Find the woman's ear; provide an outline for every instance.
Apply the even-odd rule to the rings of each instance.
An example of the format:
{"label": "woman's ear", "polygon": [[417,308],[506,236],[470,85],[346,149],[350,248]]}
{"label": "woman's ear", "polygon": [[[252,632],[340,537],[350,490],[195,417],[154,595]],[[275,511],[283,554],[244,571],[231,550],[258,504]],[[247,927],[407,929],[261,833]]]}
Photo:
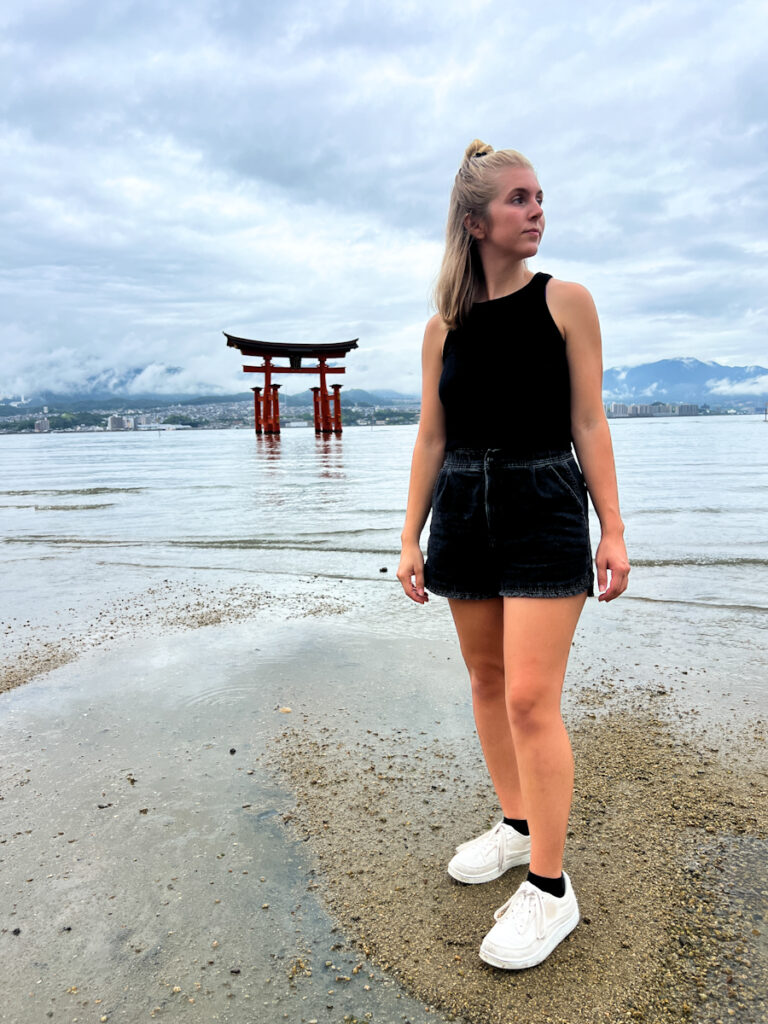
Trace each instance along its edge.
{"label": "woman's ear", "polygon": [[485,237],[485,227],[481,222],[474,218],[471,213],[466,213],[463,223],[468,232],[477,240],[481,239]]}

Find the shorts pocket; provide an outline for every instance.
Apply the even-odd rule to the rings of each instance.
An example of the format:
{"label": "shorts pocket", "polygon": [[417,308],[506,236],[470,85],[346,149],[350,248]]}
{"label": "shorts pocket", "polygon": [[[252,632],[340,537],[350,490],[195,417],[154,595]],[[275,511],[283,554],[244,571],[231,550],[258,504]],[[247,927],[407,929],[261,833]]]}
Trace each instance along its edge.
{"label": "shorts pocket", "polygon": [[450,472],[443,464],[439,471],[433,488],[431,504],[433,508],[438,500],[440,492],[444,489],[448,474]]}
{"label": "shorts pocket", "polygon": [[548,466],[563,488],[577,503],[582,514],[586,519],[587,513],[585,496],[586,486],[581,475],[576,473],[568,463],[553,463]]}

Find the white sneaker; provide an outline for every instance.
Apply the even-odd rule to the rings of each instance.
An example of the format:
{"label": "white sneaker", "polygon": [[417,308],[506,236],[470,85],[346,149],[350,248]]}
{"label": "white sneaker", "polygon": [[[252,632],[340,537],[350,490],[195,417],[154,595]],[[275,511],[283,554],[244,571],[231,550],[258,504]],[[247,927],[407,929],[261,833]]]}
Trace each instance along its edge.
{"label": "white sneaker", "polygon": [[477,883],[486,882],[498,878],[511,867],[528,863],[530,859],[530,836],[525,836],[518,832],[511,826],[501,821],[490,830],[473,840],[464,843],[456,847],[456,854],[449,863],[447,870],[452,877],[464,883]]}
{"label": "white sneaker", "polygon": [[566,893],[562,898],[553,897],[527,881],[523,882],[513,896],[494,913],[496,923],[483,940],[480,949],[480,956],[485,962],[500,968],[518,970],[534,966],[543,961],[552,951],[578,924],[580,917],[577,901],[568,875],[564,873]]}

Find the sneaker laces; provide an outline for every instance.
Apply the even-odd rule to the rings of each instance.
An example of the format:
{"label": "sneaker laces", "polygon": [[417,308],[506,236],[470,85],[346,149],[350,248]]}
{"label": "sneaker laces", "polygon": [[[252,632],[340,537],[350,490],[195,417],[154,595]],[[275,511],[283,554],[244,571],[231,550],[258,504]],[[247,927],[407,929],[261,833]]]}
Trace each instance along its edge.
{"label": "sneaker laces", "polygon": [[495,846],[497,851],[498,861],[498,866],[500,871],[504,869],[505,834],[504,830],[505,826],[503,821],[500,821],[491,829],[472,840],[463,843],[456,847],[457,852],[461,851],[471,846],[490,850]]}
{"label": "sneaker laces", "polygon": [[542,891],[526,880],[513,895],[513,896],[494,912],[494,918],[497,922],[503,918],[510,922],[521,935],[526,931],[530,917],[534,916],[536,938],[540,940],[544,938],[545,911]]}

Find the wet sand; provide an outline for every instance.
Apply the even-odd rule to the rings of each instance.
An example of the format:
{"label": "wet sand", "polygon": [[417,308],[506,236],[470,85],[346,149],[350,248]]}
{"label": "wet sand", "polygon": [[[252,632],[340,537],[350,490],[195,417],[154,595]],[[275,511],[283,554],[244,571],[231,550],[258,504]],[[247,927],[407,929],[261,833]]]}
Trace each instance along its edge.
{"label": "wet sand", "polygon": [[[566,861],[580,904],[582,923],[543,965],[525,972],[502,972],[484,964],[477,955],[479,943],[493,923],[492,914],[526,876],[522,867],[486,885],[465,886],[451,880],[444,869],[456,843],[484,831],[499,818],[488,812],[495,802],[474,740],[468,736],[450,741],[406,728],[384,729],[354,740],[340,727],[289,729],[279,738],[272,766],[289,777],[297,795],[297,808],[286,819],[287,825],[310,842],[329,906],[360,949],[422,999],[472,1024],[673,1021],[765,1021],[768,972],[766,859],[768,826],[764,773],[751,752],[734,772],[708,737],[699,743],[675,735],[669,724],[649,711],[668,694],[636,693],[630,702],[619,701],[599,717],[587,710],[570,723],[577,768]],[[751,739],[763,738],[758,726]]]}
{"label": "wet sand", "polygon": [[[476,951],[498,907],[525,875],[521,868],[486,886],[461,886],[444,872],[455,845],[489,827],[498,816],[474,732],[466,680],[445,607],[403,609],[394,587],[369,608],[370,586],[310,581],[291,596],[239,585],[216,589],[172,579],[149,594],[122,599],[59,638],[19,622],[5,625],[15,645],[5,659],[11,683],[28,679],[47,664],[53,670],[3,694],[4,748],[0,794],[5,826],[0,853],[7,911],[0,935],[10,972],[0,1019],[12,1021],[169,1019],[239,1021],[504,1022],[736,1021],[753,1024],[766,1018],[768,908],[765,720],[753,706],[727,713],[720,684],[688,648],[645,650],[629,672],[625,650],[605,642],[622,629],[620,610],[611,625],[578,634],[567,685],[566,714],[576,754],[576,788],[566,859],[580,903],[582,923],[542,966],[519,974],[498,971],[480,962]],[[690,697],[715,689],[708,715]],[[640,652],[636,636],[627,636],[628,649]]]}

